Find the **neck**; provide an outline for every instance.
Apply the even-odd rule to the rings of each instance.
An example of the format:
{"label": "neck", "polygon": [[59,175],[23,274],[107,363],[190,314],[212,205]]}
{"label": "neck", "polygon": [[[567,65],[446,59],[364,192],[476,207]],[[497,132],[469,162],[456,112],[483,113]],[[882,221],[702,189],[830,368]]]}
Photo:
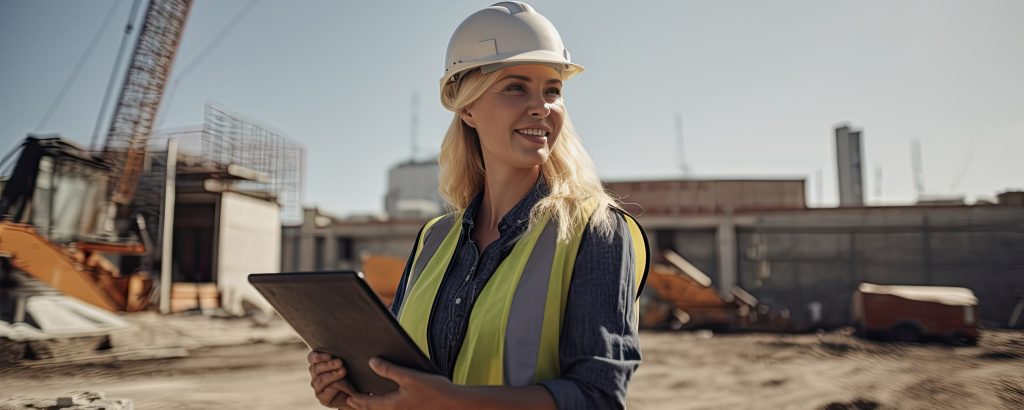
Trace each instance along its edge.
{"label": "neck", "polygon": [[540,166],[532,168],[518,168],[490,167],[485,170],[485,177],[484,192],[481,205],[476,216],[477,227],[496,231],[501,219],[532,189],[540,175]]}

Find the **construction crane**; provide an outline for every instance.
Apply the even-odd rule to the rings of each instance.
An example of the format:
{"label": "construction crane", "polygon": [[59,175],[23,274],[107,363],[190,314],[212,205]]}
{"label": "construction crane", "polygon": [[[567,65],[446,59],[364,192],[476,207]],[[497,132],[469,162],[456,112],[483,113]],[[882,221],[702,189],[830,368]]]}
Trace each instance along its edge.
{"label": "construction crane", "polygon": [[142,297],[152,285],[139,275],[121,276],[116,265],[104,258],[102,254],[143,254],[149,242],[141,222],[139,238],[133,238],[126,232],[142,218],[133,218],[131,207],[143,167],[146,149],[180,43],[192,0],[151,0],[147,6],[143,23],[126,71],[103,151],[97,155],[62,138],[30,135],[23,143],[11,177],[5,182],[0,202],[0,252],[5,270],[13,268],[23,271],[64,293],[109,310],[138,310],[146,307]]}
{"label": "construction crane", "polygon": [[183,33],[185,22],[191,7],[192,0],[153,0],[148,6],[145,19],[129,64],[104,148],[104,159],[111,165],[113,177],[111,181],[112,193],[111,202],[117,206],[119,219],[126,218],[142,171],[146,148]]}

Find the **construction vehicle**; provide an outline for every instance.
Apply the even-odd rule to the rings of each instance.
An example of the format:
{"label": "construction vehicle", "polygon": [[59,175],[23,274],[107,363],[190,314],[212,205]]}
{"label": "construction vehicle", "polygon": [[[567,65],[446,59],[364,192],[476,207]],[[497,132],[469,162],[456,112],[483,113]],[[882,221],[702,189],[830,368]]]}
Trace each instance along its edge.
{"label": "construction vehicle", "polygon": [[119,266],[103,255],[117,257],[147,255],[153,248],[142,217],[133,212],[133,199],[143,168],[146,148],[181,39],[192,0],[151,0],[148,5],[133,53],[129,61],[102,152],[92,152],[58,136],[30,135],[23,143],[12,174],[4,183],[0,204],[0,260],[4,271],[19,270],[63,293],[109,311],[137,311],[147,307],[153,285],[144,262],[130,272],[122,272]]}

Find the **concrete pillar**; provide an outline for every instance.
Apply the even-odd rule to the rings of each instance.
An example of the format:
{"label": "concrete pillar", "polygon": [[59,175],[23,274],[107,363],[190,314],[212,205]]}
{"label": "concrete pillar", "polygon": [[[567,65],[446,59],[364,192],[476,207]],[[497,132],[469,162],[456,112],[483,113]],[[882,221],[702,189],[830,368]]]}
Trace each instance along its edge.
{"label": "concrete pillar", "polygon": [[174,138],[169,138],[167,144],[167,152],[165,181],[164,210],[161,221],[162,231],[161,243],[162,247],[161,255],[160,298],[160,312],[164,314],[170,313],[171,309],[172,266],[173,248],[174,215],[176,199],[176,173],[178,140]]}
{"label": "concrete pillar", "polygon": [[722,217],[717,227],[717,231],[719,279],[716,284],[717,289],[720,295],[726,300],[732,300],[731,290],[737,282],[737,242],[735,225],[730,212]]}

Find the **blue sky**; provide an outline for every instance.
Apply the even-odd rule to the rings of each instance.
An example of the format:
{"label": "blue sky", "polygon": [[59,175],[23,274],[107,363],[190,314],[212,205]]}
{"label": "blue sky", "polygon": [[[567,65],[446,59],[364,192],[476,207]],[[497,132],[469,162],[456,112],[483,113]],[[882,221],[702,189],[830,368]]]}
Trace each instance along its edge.
{"label": "blue sky", "polygon": [[[818,206],[815,173],[822,170],[823,206],[837,203],[832,126],[843,121],[864,128],[868,203],[907,203],[915,198],[909,149],[913,138],[921,140],[926,191],[987,198],[1008,188],[1024,189],[1024,23],[1024,1],[976,1],[665,1],[661,2],[535,1],[530,3],[557,26],[573,58],[587,70],[566,84],[566,104],[603,179],[615,180],[678,176],[674,115],[683,116],[686,158],[696,177],[807,177],[808,203]],[[258,1],[210,55],[197,62],[197,56],[248,0],[196,0],[178,56],[174,97],[166,107],[161,126],[168,128],[202,123],[204,101],[211,100],[280,129],[308,147],[305,202],[335,213],[376,212],[383,208],[386,168],[410,157],[410,94],[419,93],[419,142],[421,159],[435,153],[451,115],[438,104],[437,85],[449,36],[462,19],[490,2],[449,1],[435,2]],[[0,150],[9,151],[30,131],[57,132],[82,143],[89,142],[131,4],[131,0],[3,0],[0,11]],[[117,12],[61,104],[43,127],[36,127],[113,5]],[[196,64],[183,78],[180,71],[192,62]],[[875,169],[883,170],[879,187]]]}

